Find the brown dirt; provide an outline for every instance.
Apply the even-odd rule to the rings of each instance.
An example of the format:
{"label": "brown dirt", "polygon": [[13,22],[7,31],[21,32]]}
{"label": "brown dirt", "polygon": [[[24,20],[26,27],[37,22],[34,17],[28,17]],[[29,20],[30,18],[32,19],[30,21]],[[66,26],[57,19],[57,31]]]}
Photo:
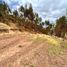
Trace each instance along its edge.
{"label": "brown dirt", "polygon": [[61,57],[57,56],[59,57],[53,57],[48,55],[48,44],[45,42],[36,42],[32,40],[30,40],[30,36],[26,34],[17,34],[15,35],[8,35],[0,36],[0,67],[67,67],[67,62],[66,64],[67,60],[66,62],[67,57],[66,53]]}

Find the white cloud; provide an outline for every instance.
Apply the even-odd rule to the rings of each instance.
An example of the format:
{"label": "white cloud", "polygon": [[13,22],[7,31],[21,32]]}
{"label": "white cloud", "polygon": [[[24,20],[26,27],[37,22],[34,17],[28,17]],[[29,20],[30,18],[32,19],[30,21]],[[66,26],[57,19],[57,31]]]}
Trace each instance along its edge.
{"label": "white cloud", "polygon": [[5,2],[6,2],[13,8],[18,8],[20,4],[21,5],[25,5],[27,3],[32,3],[32,4],[34,11],[38,12],[38,13],[43,19],[49,17],[47,16],[51,17],[48,19],[53,20],[54,20],[59,17],[65,14],[65,10],[67,7],[67,0],[5,0]]}

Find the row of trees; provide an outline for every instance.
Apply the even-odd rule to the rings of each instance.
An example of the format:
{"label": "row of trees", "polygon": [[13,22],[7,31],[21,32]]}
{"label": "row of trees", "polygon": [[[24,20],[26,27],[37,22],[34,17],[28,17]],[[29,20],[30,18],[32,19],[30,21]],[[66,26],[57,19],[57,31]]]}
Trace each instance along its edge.
{"label": "row of trees", "polygon": [[[39,29],[41,28],[42,30],[44,25],[46,25],[47,27],[45,28],[46,34],[51,34],[51,35],[53,34],[59,37],[64,37],[67,31],[67,21],[66,21],[66,17],[65,16],[60,17],[56,22],[55,26],[54,24],[51,24],[49,20],[46,20],[45,22],[42,22],[41,16],[40,18],[38,14],[33,11],[33,8],[31,4],[29,5],[29,7],[26,4],[25,7],[22,4],[18,10],[14,10],[13,12],[9,7],[7,4],[7,3],[4,2],[3,3],[0,3],[0,17],[4,17],[5,16],[6,17],[6,16],[9,16],[10,17],[11,14],[15,20],[16,23],[18,21],[19,24],[20,24],[21,27],[23,25],[23,22],[24,24],[27,24],[27,23],[29,24],[28,21],[25,23],[26,18],[27,20],[30,20],[32,22],[32,24],[30,23],[32,25],[32,24],[39,25],[40,28]],[[23,20],[25,20],[23,21]],[[19,18],[19,19],[18,19]],[[18,20],[17,19],[18,19]],[[17,20],[17,21],[16,21]],[[30,26],[30,25],[29,26]],[[36,28],[37,28],[37,27]]]}
{"label": "row of trees", "polygon": [[49,20],[44,21],[46,22],[42,22],[42,18],[40,17],[39,17],[38,13],[36,13],[34,12],[31,4],[30,4],[28,8],[26,4],[24,8],[22,4],[18,10],[16,10],[12,11],[7,4],[8,3],[2,2],[4,3],[0,3],[0,15],[3,15],[1,14],[6,15],[10,15],[10,12],[12,16],[13,15],[15,17],[23,18],[27,18],[32,21],[34,21],[32,22],[38,25],[44,26],[45,24],[49,26],[50,25],[51,25],[49,21]]}
{"label": "row of trees", "polygon": [[[17,24],[18,28],[20,28],[20,27],[25,27],[25,28],[28,28],[31,29],[31,28],[34,28],[32,29],[33,30],[33,29],[37,31],[43,32],[40,29],[42,29],[43,27],[40,24],[42,20],[37,13],[34,13],[33,9],[31,4],[29,5],[29,7],[26,4],[24,8],[22,4],[18,10],[15,10],[13,11],[9,8],[9,6],[7,5],[7,3],[4,2],[3,3],[0,3],[0,20],[2,20],[3,22],[5,22],[5,20],[9,20],[7,21],[8,22],[7,24],[9,24],[9,21],[12,21],[14,23]],[[37,28],[39,28],[37,29]],[[2,19],[3,18],[3,19]],[[39,29],[39,30],[38,29]]]}
{"label": "row of trees", "polygon": [[32,21],[36,21],[35,22],[37,25],[39,21],[40,23],[42,20],[37,13],[34,13],[31,3],[28,8],[26,4],[24,8],[22,4],[18,10],[14,10],[13,13],[13,15],[17,17],[18,16],[20,16],[22,18],[27,18]]}

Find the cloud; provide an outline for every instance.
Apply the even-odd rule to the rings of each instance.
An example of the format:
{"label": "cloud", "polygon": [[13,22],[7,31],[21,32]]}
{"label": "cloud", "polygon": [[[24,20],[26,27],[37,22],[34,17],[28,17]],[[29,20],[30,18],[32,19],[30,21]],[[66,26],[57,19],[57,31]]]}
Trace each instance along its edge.
{"label": "cloud", "polygon": [[67,0],[5,0],[5,2],[7,2],[10,6],[11,8],[16,9],[21,5],[25,5],[27,2],[27,4],[31,3],[33,7],[34,11],[36,11],[39,15],[40,16],[44,19],[48,17],[49,15],[49,20],[54,20],[63,15],[65,15],[65,10],[67,7]]}

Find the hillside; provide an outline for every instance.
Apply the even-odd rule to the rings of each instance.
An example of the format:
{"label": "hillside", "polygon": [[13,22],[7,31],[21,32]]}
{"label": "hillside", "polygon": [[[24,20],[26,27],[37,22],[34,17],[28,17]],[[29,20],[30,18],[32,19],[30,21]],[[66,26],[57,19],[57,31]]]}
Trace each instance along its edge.
{"label": "hillside", "polygon": [[[5,16],[0,22],[1,23],[5,24],[9,26],[11,30],[16,31],[16,30],[21,31],[21,32],[26,31],[34,33],[46,33],[44,34],[48,33],[46,31],[46,28],[45,30],[42,26],[38,25],[34,24],[36,23],[32,23],[34,22],[28,19],[23,19],[25,18],[21,19],[18,17],[11,16],[9,15],[10,16]],[[1,18],[1,17],[0,16],[0,18]]]}

